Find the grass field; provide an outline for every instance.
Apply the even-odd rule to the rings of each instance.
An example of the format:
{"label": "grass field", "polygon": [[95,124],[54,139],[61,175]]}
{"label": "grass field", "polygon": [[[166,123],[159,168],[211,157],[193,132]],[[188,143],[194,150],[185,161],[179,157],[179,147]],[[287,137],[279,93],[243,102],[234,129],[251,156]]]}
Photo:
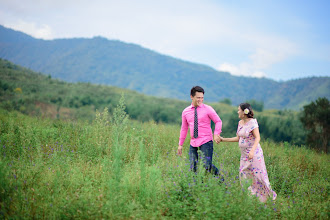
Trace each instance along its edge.
{"label": "grass field", "polygon": [[224,182],[220,183],[219,179],[202,171],[195,174],[189,171],[188,153],[189,139],[185,141],[183,157],[176,156],[180,127],[175,125],[157,124],[153,122],[141,123],[127,119],[121,103],[111,116],[106,110],[97,114],[96,119],[91,123],[79,121],[68,121],[30,117],[14,112],[0,111],[0,219],[7,219],[140,219],[329,219],[329,155],[317,153],[306,148],[293,146],[286,143],[275,143],[262,140],[261,145],[265,155],[265,160],[271,184],[278,195],[276,202],[270,200],[265,204],[260,203],[258,199],[247,194],[240,184],[238,174],[240,151],[237,143],[225,143],[215,144],[214,164],[220,169],[225,178]]}

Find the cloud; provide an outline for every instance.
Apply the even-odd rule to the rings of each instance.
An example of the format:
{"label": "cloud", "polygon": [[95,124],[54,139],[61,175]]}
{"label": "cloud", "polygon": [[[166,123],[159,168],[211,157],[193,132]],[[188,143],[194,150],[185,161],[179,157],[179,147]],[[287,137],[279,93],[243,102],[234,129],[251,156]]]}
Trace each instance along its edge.
{"label": "cloud", "polygon": [[38,25],[40,24],[26,22],[21,20],[18,21],[18,22],[5,25],[17,30],[19,30],[36,38],[43,39],[52,39],[53,37],[52,29],[47,25],[45,24]]}
{"label": "cloud", "polygon": [[266,75],[264,72],[257,70],[250,64],[248,63],[242,63],[238,65],[234,65],[229,63],[224,63],[220,65],[218,69],[220,71],[228,72],[232,74],[233,75],[239,76],[256,77],[260,78],[261,77],[265,77]]}
{"label": "cloud", "polygon": [[241,76],[262,77],[268,77],[267,70],[271,69],[273,65],[284,61],[294,55],[298,53],[297,46],[293,43],[284,39],[278,37],[268,36],[264,36],[261,34],[252,37],[252,35],[248,37],[245,36],[246,42],[250,42],[251,47],[256,47],[254,53],[250,54],[245,60],[238,64],[233,64],[229,62],[222,62],[217,69],[221,71],[225,71],[230,73],[233,75]]}
{"label": "cloud", "polygon": [[245,61],[237,65],[236,65],[229,63],[223,63],[219,66],[218,70],[228,72],[232,74],[233,75],[242,76],[261,77],[265,77],[268,75],[264,72],[273,65],[281,61],[287,57],[285,53],[281,53],[281,51],[273,52],[269,50],[258,48],[254,53],[250,55],[248,61]]}

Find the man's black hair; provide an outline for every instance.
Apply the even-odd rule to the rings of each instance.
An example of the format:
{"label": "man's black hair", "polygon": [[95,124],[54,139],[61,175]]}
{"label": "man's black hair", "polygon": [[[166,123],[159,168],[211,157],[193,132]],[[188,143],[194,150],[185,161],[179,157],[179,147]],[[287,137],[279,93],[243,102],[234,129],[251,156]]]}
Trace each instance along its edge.
{"label": "man's black hair", "polygon": [[198,92],[202,92],[204,95],[204,89],[202,87],[198,86],[194,86],[191,90],[191,94],[190,92],[191,96],[193,96],[194,97],[197,91]]}

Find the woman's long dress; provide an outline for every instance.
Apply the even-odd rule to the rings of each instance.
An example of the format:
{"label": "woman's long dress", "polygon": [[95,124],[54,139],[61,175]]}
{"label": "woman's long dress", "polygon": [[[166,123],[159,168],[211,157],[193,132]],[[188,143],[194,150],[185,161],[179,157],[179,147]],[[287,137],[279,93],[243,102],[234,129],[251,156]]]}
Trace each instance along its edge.
{"label": "woman's long dress", "polygon": [[239,145],[241,152],[240,165],[239,174],[241,183],[247,179],[252,179],[252,185],[248,188],[251,192],[251,194],[257,196],[261,202],[266,202],[269,195],[274,201],[278,195],[271,188],[264,160],[263,152],[260,144],[256,147],[253,159],[249,160],[248,155],[253,146],[255,139],[252,133],[252,130],[259,127],[256,119],[252,119],[245,124],[241,124],[242,120],[238,125],[237,132],[239,139]]}

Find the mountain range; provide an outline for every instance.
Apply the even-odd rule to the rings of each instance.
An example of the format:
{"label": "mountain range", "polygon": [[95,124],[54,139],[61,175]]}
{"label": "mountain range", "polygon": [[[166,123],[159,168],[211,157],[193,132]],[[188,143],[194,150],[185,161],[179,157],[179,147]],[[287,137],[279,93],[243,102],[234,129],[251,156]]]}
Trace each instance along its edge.
{"label": "mountain range", "polygon": [[101,37],[46,40],[37,39],[21,32],[10,29],[0,25],[0,57],[35,71],[69,82],[87,82],[115,86],[132,90],[149,95],[184,100],[189,100],[191,86],[199,85],[205,88],[205,101],[216,102],[226,98],[231,100],[234,105],[249,100],[263,101],[265,108],[286,109],[293,109],[297,110],[319,97],[325,97],[330,99],[330,77],[312,77],[280,82],[265,78],[258,78],[234,76],[226,72],[221,72],[205,65],[189,62],[159,53],[135,44],[127,43],[116,40],[111,40]]}

